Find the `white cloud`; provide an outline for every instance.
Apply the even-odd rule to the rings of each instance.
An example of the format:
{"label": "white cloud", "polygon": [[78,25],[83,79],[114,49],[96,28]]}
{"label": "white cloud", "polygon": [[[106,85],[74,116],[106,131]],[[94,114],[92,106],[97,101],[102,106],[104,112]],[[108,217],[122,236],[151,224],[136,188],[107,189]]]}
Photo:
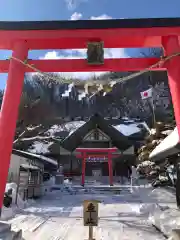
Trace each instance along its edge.
{"label": "white cloud", "polygon": [[[62,55],[61,52],[62,51],[55,51],[47,52],[44,57],[40,57],[40,59],[82,59],[86,57],[86,49],[80,49],[74,50],[75,49],[71,50],[64,50]],[[102,72],[95,72],[97,73],[91,72],[64,72],[66,73],[61,73],[61,76],[65,77],[70,78],[70,77],[79,78],[83,80],[87,79],[94,76],[94,75],[98,76],[102,74]]]}
{"label": "white cloud", "polygon": [[72,9],[76,8],[76,0],[65,0],[65,2],[67,6],[67,8],[70,10],[74,10]]}
{"label": "white cloud", "polygon": [[77,6],[83,2],[87,2],[87,0],[64,0],[67,6],[68,10],[73,10],[77,8]]}
{"label": "white cloud", "polygon": [[112,17],[107,15],[108,14],[102,14],[102,15],[95,17],[96,16],[91,16],[91,18],[89,19],[93,20],[97,20],[108,19],[112,19]]}
{"label": "white cloud", "polygon": [[77,12],[74,12],[71,16],[70,20],[78,20],[82,18],[82,14]]}
{"label": "white cloud", "polygon": [[[53,51],[48,52],[42,57],[39,58],[41,59],[82,59],[86,58],[86,49],[73,49],[73,50]],[[126,50],[122,48],[120,49],[104,49],[104,55],[106,59],[109,58],[124,58],[128,57],[125,51]],[[60,73],[65,77],[74,77],[78,78],[85,79],[89,78],[95,75],[98,76],[105,72],[95,72],[97,73],[91,72],[72,72],[70,73]],[[112,17],[105,14],[101,14],[103,15],[97,16],[98,17],[93,16],[90,18],[91,20],[100,19],[112,19]],[[82,18],[82,14],[77,12],[74,12],[71,17],[71,20],[77,20],[81,18]],[[65,0],[70,4],[73,4],[79,0]],[[78,1],[86,1],[84,0],[80,0]]]}
{"label": "white cloud", "polygon": [[[39,58],[41,59],[82,59],[86,58],[86,49],[74,49],[72,50],[54,51],[48,52],[42,57]],[[61,75],[68,78],[71,77],[79,78],[83,79],[87,79],[94,76],[98,76],[105,72],[70,72],[65,73],[61,73]],[[125,54],[125,49],[105,49],[105,58],[123,58],[128,57],[126,53]]]}
{"label": "white cloud", "polygon": [[[72,49],[72,50],[54,51],[47,52],[44,56],[40,57],[40,59],[82,59],[86,58],[86,49]],[[106,59],[111,58],[124,58],[128,57],[126,53],[124,48],[117,48],[115,49],[104,49],[104,55]]]}
{"label": "white cloud", "polygon": [[46,53],[45,56],[39,58],[42,59],[80,59],[85,58],[86,54],[86,50],[84,49],[73,49],[71,50],[55,51],[51,51]]}

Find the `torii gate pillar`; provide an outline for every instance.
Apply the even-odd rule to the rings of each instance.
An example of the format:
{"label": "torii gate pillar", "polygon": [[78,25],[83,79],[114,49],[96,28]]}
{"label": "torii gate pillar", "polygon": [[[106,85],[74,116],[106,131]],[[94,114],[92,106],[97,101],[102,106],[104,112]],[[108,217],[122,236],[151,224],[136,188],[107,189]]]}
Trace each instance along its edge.
{"label": "torii gate pillar", "polygon": [[[176,121],[177,129],[178,129],[179,137],[180,139],[180,56],[175,56],[177,57],[174,57],[165,63],[165,64],[167,68],[169,84],[170,89],[171,93],[174,110],[175,117]],[[162,42],[164,49],[165,55],[171,55],[174,53],[180,53],[180,46],[178,38],[178,36],[168,36],[166,37],[162,37]]]}
{"label": "torii gate pillar", "polygon": [[[1,159],[0,166],[0,212],[3,202],[3,197],[6,183],[7,179],[12,149],[13,142],[18,114],[18,109],[21,97],[22,90],[23,86],[25,70],[25,66],[23,64],[11,59],[10,61],[8,77],[1,108],[0,119],[0,161]],[[28,54],[28,50],[26,42],[16,42],[14,45],[12,56],[17,58],[23,61],[27,58]]]}

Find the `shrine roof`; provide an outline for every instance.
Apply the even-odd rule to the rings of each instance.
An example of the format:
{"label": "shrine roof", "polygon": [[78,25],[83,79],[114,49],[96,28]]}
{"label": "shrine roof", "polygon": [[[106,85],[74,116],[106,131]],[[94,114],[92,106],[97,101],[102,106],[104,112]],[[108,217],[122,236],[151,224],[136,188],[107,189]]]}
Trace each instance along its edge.
{"label": "shrine roof", "polygon": [[66,21],[68,20],[60,21],[0,21],[0,30],[62,30],[89,29],[106,29],[127,28],[143,28],[170,27],[179,27],[180,25],[180,18],[141,18],[137,19],[117,19],[95,20],[86,20]]}
{"label": "shrine roof", "polygon": [[47,164],[50,166],[53,165],[51,166],[56,166],[57,168],[57,161],[54,159],[46,157],[42,155],[36,154],[30,152],[18,150],[17,149],[13,149],[12,152],[12,154],[22,157],[30,159],[35,159],[40,161],[44,163],[44,165],[48,165]]}
{"label": "shrine roof", "polygon": [[64,140],[61,144],[62,147],[70,151],[74,151],[81,143],[86,134],[97,127],[110,137],[113,144],[115,146],[119,149],[124,150],[128,149],[129,147],[133,145],[133,143],[128,137],[124,135],[115,128],[109,124],[108,123],[101,115],[97,114],[95,114],[83,125],[67,137]]}

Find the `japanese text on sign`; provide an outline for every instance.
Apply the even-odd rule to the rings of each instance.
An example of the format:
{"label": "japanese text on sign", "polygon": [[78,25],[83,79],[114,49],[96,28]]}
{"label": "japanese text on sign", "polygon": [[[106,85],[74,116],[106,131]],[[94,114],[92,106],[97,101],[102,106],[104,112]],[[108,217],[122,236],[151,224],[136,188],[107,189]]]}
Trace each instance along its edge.
{"label": "japanese text on sign", "polygon": [[86,200],[85,202],[84,200],[84,226],[97,226],[98,224],[98,201],[94,200],[90,201]]}

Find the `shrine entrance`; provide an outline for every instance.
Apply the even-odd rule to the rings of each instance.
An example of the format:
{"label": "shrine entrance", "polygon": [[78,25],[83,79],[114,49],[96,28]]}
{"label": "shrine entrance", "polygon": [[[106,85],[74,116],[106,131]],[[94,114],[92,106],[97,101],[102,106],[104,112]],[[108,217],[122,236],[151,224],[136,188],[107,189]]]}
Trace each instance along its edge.
{"label": "shrine entrance", "polygon": [[[0,60],[0,72],[5,73],[9,73],[1,107],[0,126],[0,157],[1,161],[0,176],[0,209],[2,205],[5,187],[7,179],[10,161],[18,114],[18,109],[20,102],[25,72],[37,72],[45,74],[45,72],[93,72],[114,71],[118,72],[131,71],[141,71],[125,78],[128,80],[151,70],[167,70],[170,88],[178,132],[180,137],[180,83],[179,79],[180,73],[180,44],[179,40],[180,34],[180,18],[154,18],[150,19],[120,19],[98,20],[58,21],[6,22],[0,22],[0,49],[13,50],[12,57],[6,60]],[[161,47],[164,51],[164,55],[160,58],[140,58],[104,59],[104,48],[141,48],[143,47],[148,48]],[[28,50],[69,49],[82,49],[87,48],[87,59],[46,59],[34,60],[28,59]],[[111,163],[109,160],[112,153],[108,151],[109,174],[110,184],[112,184]],[[83,174],[85,167],[86,151],[81,151],[83,162]],[[82,183],[84,183],[84,174],[82,176]],[[99,89],[103,89],[101,85]]]}
{"label": "shrine entrance", "polygon": [[[94,163],[100,163],[107,164],[108,167],[109,183],[111,187],[113,184],[113,177],[112,158],[112,154],[117,151],[117,148],[77,148],[76,150],[79,154],[76,155],[77,158],[81,159],[82,163],[82,174],[81,183],[83,187],[85,183],[85,180],[86,166],[88,162],[93,164]],[[94,176],[95,181],[98,177],[98,180],[102,175],[102,171],[100,167],[92,170],[92,175],[94,175]]]}

